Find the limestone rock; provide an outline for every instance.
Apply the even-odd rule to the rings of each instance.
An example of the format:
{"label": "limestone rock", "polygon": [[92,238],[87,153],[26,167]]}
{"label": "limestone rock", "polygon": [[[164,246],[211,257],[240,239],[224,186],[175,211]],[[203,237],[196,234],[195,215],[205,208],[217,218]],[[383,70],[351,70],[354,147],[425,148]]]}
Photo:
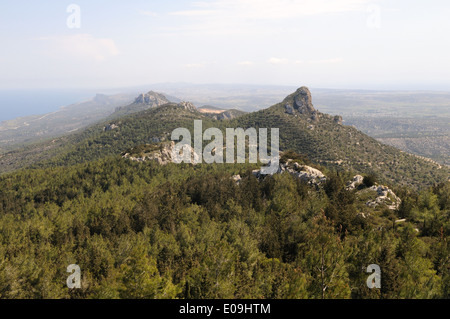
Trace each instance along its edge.
{"label": "limestone rock", "polygon": [[[149,151],[139,156],[134,156],[128,152],[121,157],[127,158],[133,161],[141,162],[150,161],[157,161],[161,165],[166,165],[175,161],[172,156],[172,152],[175,145],[174,140],[169,143],[162,143],[159,149]],[[190,163],[195,165],[199,158],[199,155],[195,153],[194,149],[192,147],[188,146],[191,154]]]}
{"label": "limestone rock", "polygon": [[363,176],[359,175],[357,175],[351,180],[353,181],[348,182],[347,185],[346,189],[348,190],[352,190],[363,183]]}
{"label": "limestone rock", "polygon": [[312,103],[312,99],[311,94],[308,88],[306,87],[301,87],[293,94],[295,94],[294,99],[294,108],[300,112],[298,113],[305,114],[310,114],[314,112],[315,110]]}
{"label": "limestone rock", "polygon": [[177,105],[185,109],[186,110],[193,112],[197,111],[196,107],[190,102],[186,102],[185,101],[181,102]]}
{"label": "limestone rock", "polygon": [[318,185],[326,181],[326,177],[320,170],[313,168],[309,166],[302,166],[298,167],[299,166],[296,162],[299,172],[296,175],[302,180],[310,184]]}
{"label": "limestone rock", "polygon": [[375,185],[369,188],[369,189],[377,192],[377,197],[373,200],[366,202],[366,205],[370,207],[375,207],[379,205],[383,204],[387,205],[388,209],[395,210],[399,208],[401,203],[401,199],[398,197],[396,195],[393,191],[386,186],[380,185]]}
{"label": "limestone rock", "polygon": [[153,107],[159,106],[170,102],[169,101],[164,95],[153,91],[149,91],[149,92],[145,94],[141,94],[136,98],[134,103],[137,104],[144,104]]}
{"label": "limestone rock", "polygon": [[141,94],[137,97],[133,103],[127,106],[118,107],[114,110],[120,114],[129,114],[157,107],[171,102],[162,94],[150,91],[145,94]]}
{"label": "limestone rock", "polygon": [[[301,165],[296,162],[292,163],[292,160],[289,160],[285,163],[280,163],[279,167],[276,174],[280,174],[284,172],[289,173],[303,181],[304,181],[310,185],[318,186],[326,181],[326,176],[319,170],[309,166]],[[259,170],[253,170],[252,173],[255,177],[259,178],[263,178],[266,176]]]}
{"label": "limestone rock", "polygon": [[294,114],[294,109],[291,105],[287,104],[285,106],[286,113],[292,115]]}

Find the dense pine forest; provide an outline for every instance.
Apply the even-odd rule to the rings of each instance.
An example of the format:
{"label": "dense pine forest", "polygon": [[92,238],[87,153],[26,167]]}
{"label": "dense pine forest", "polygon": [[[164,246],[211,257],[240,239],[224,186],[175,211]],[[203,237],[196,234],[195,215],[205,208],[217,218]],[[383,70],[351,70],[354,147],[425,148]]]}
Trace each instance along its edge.
{"label": "dense pine forest", "polygon": [[[450,76],[450,45],[439,34],[450,31],[450,2],[351,0],[286,0],[64,1],[0,1],[0,175],[0,301],[12,305],[14,315],[23,310],[38,312],[29,302],[46,305],[52,299],[65,308],[61,313],[85,311],[78,304],[100,304],[101,312],[123,310],[137,312],[136,304],[142,305],[144,315],[224,317],[228,315],[279,318],[305,313],[304,304],[326,318],[360,313],[352,306],[365,302],[364,313],[384,314],[392,299],[411,300],[413,306],[402,304],[396,310],[424,308],[419,300],[450,300]],[[342,298],[353,304],[340,312],[336,307]],[[52,304],[44,313],[57,312]]]}
{"label": "dense pine forest", "polygon": [[[389,185],[403,201],[398,209],[393,210],[381,205],[374,207],[367,206],[363,190],[377,181],[374,175],[366,175],[363,184],[353,191],[345,188],[355,173],[318,166],[327,176],[327,181],[319,186],[310,185],[287,173],[257,179],[251,171],[258,166],[247,164],[159,165],[153,161],[139,163],[117,156],[110,156],[99,160],[73,165],[21,170],[0,176],[0,298],[450,298],[450,182],[417,190]],[[67,289],[67,267],[72,263],[81,267],[82,289]],[[381,266],[381,289],[369,289],[366,284],[368,274],[366,269],[371,263]],[[242,178],[238,184],[231,177],[239,173]]]}

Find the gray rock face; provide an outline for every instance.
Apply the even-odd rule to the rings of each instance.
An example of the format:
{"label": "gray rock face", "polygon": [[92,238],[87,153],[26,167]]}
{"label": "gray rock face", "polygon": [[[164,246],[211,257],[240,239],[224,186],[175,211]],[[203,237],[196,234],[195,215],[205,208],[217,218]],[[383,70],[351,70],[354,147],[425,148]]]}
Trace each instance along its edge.
{"label": "gray rock face", "polygon": [[151,91],[145,94],[141,94],[137,97],[133,103],[127,106],[117,107],[115,111],[122,114],[129,114],[157,107],[171,102],[162,94]]}
{"label": "gray rock face", "polygon": [[[162,144],[158,150],[154,150],[146,153],[138,157],[127,153],[121,157],[126,158],[132,161],[140,162],[153,161],[157,161],[159,165],[166,165],[175,161],[172,156],[172,152],[176,143],[172,140],[169,144],[168,142]],[[195,152],[193,148],[189,146],[188,149],[191,154],[190,163],[196,166],[196,163],[199,159],[199,155]]]}
{"label": "gray rock face", "polygon": [[358,186],[362,184],[364,179],[363,176],[359,175],[357,175],[351,180],[353,181],[348,182],[347,185],[346,189],[348,190],[352,190],[356,188]]}
{"label": "gray rock face", "polygon": [[286,113],[290,114],[290,115],[294,114],[294,109],[291,105],[287,104],[285,106]]}
{"label": "gray rock face", "polygon": [[177,105],[189,111],[194,112],[198,110],[196,108],[192,103],[183,101],[184,102],[181,102]]}
{"label": "gray rock face", "polygon": [[312,99],[310,91],[307,87],[300,87],[297,91],[290,95],[283,101],[285,104],[285,113],[292,115],[303,115],[308,117],[308,121],[318,122],[322,114],[315,109],[312,103]]}
{"label": "gray rock face", "polygon": [[147,105],[151,107],[154,107],[169,103],[169,100],[163,95],[162,94],[151,91],[147,92],[149,93],[139,95],[135,100],[134,104],[142,104]]}
{"label": "gray rock face", "polygon": [[377,197],[373,200],[367,201],[366,205],[370,207],[375,207],[379,205],[384,204],[391,210],[395,210],[399,208],[401,203],[401,199],[390,189],[386,186],[380,185],[375,185],[370,188],[370,190],[378,192],[377,193]]}
{"label": "gray rock face", "polygon": [[294,108],[300,112],[298,113],[305,114],[312,114],[315,110],[314,106],[313,108],[311,93],[307,87],[301,87],[295,92],[294,101]]}
{"label": "gray rock face", "polygon": [[283,101],[285,113],[291,115],[295,116],[299,116],[303,115],[303,118],[306,118],[308,122],[313,123],[317,123],[324,120],[331,120],[335,123],[339,125],[343,125],[343,121],[342,117],[338,115],[334,117],[330,115],[322,113],[315,109],[312,103],[312,98],[311,93],[307,87],[303,86],[298,89],[292,94],[286,97]]}
{"label": "gray rock face", "polygon": [[[292,160],[288,159],[287,163],[280,163],[279,168],[276,173],[279,174],[286,172],[292,175],[309,184],[309,185],[318,186],[323,183],[326,182],[327,178],[321,171],[312,167],[305,165],[300,165],[296,162],[292,163]],[[253,170],[252,174],[259,179],[264,177],[267,175],[262,174],[261,170]]]}
{"label": "gray rock face", "polygon": [[292,174],[296,174],[301,180],[308,182],[310,184],[312,184],[317,185],[326,181],[326,177],[321,171],[311,167],[307,166],[301,166],[296,163],[295,167],[298,172]]}
{"label": "gray rock face", "polygon": [[[369,188],[364,188],[358,191],[359,193],[376,192],[376,193],[373,199],[367,201],[366,205],[370,207],[374,207],[385,204],[389,210],[395,210],[399,208],[401,203],[401,199],[390,189],[386,186],[376,184]],[[363,176],[359,175],[355,175],[352,180],[347,183],[346,190],[354,190],[358,188],[358,186],[362,184],[364,180]]]}

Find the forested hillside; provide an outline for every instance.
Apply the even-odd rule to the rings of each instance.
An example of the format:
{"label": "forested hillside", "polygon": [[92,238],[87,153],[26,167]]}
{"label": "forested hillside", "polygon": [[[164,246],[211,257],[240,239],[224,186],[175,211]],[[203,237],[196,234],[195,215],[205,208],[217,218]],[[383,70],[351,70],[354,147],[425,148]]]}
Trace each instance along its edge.
{"label": "forested hillside", "polygon": [[[382,205],[375,208],[368,207],[359,190],[346,190],[345,186],[352,174],[336,174],[323,168],[329,179],[320,189],[313,187],[288,174],[279,174],[259,180],[250,172],[255,166],[243,165],[159,165],[154,162],[137,163],[120,157],[108,157],[101,160],[73,166],[20,171],[0,177],[0,298],[416,298],[449,297],[450,184],[441,185],[417,194],[404,189],[395,190],[403,200],[400,209],[393,211]],[[382,289],[367,289],[365,267],[374,263],[380,265],[382,272]],[[68,274],[65,268],[71,264],[79,265],[82,272],[82,289],[69,290],[65,284]],[[242,179],[237,185],[232,178],[233,174],[241,174]]]}
{"label": "forested hillside", "polygon": [[[314,110],[308,89],[301,88],[281,102],[268,109],[227,120],[218,120],[202,114],[190,103],[171,103],[122,116],[92,126],[84,131],[6,154],[0,160],[2,172],[0,179],[0,298],[450,298],[450,187],[448,169],[381,144],[353,128],[342,125],[342,118],[329,116]],[[176,164],[165,161],[164,166],[153,160],[134,161],[134,155],[159,150],[169,142],[172,130],[183,126],[193,132],[194,119],[202,119],[203,128],[216,127],[223,130],[228,127],[280,128],[281,169],[271,177],[258,174],[261,164]],[[82,289],[67,289],[67,265],[80,265],[82,275]],[[380,265],[382,273],[381,289],[368,289],[366,267],[372,264]]]}

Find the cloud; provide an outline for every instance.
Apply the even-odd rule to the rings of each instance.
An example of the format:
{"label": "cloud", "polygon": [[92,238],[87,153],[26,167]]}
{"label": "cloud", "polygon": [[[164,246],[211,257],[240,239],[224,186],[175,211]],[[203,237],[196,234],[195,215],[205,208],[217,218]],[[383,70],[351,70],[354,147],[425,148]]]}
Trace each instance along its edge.
{"label": "cloud", "polygon": [[288,59],[283,58],[279,58],[273,57],[269,59],[268,62],[272,64],[287,64],[289,62]]}
{"label": "cloud", "polygon": [[69,56],[74,58],[89,59],[97,61],[102,61],[109,57],[117,56],[119,52],[115,43],[112,39],[106,38],[96,38],[89,34],[76,34],[74,35],[62,36],[40,37],[38,40],[45,44],[45,52],[53,56]]}
{"label": "cloud", "polygon": [[263,35],[278,34],[283,27],[275,27],[267,21],[282,21],[290,19],[299,19],[305,16],[359,11],[366,14],[367,5],[374,0],[210,0],[212,1],[192,2],[186,10],[169,12],[168,15],[182,17],[191,20],[183,25],[177,25],[161,30],[164,35],[173,35],[177,36],[184,35],[208,35],[212,36],[219,35]]}

